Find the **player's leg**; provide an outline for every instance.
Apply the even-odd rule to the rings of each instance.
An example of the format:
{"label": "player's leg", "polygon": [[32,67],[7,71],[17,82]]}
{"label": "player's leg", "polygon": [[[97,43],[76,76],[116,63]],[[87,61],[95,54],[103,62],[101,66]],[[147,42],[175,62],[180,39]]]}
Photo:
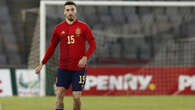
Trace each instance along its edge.
{"label": "player's leg", "polygon": [[56,92],[56,110],[63,110],[64,106],[64,103],[63,103],[65,88],[63,87],[57,87]]}
{"label": "player's leg", "polygon": [[71,83],[72,77],[70,73],[69,72],[69,71],[62,69],[58,69],[58,71],[56,81],[56,89],[57,87],[56,92],[56,110],[63,110],[64,108],[64,104],[63,102],[65,90],[68,89]]}
{"label": "player's leg", "polygon": [[81,95],[81,91],[73,91],[72,95],[73,93],[73,106],[74,110],[81,110],[81,99],[80,101]]}
{"label": "player's leg", "polygon": [[86,77],[86,70],[82,70],[80,71],[74,72],[72,79],[72,87],[73,101],[73,106],[74,110],[81,110],[81,102],[80,98],[81,98],[82,89],[84,88]]}

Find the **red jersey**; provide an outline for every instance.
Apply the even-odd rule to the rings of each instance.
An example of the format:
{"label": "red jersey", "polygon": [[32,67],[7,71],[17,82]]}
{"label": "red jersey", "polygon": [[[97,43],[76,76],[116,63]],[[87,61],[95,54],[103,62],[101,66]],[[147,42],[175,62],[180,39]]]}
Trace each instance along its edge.
{"label": "red jersey", "polygon": [[[79,68],[78,65],[79,60],[84,56],[87,56],[88,60],[94,51],[95,51],[96,47],[96,43],[93,35],[90,28],[89,28],[87,24],[76,19],[73,23],[74,24],[69,24],[65,21],[60,24],[58,24],[55,28],[51,39],[50,44],[47,50],[43,60],[42,59],[42,64],[45,64],[53,54],[58,43],[60,43],[60,55],[59,68],[70,70],[81,70],[85,68]],[[89,48],[87,52],[86,51],[86,41],[88,42],[89,46]]]}

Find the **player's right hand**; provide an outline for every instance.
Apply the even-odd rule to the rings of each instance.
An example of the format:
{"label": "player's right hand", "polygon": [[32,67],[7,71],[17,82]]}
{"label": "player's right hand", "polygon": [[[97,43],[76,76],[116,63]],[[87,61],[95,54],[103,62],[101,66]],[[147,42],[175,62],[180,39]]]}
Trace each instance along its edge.
{"label": "player's right hand", "polygon": [[38,74],[39,74],[42,68],[43,64],[41,64],[35,68],[35,73]]}

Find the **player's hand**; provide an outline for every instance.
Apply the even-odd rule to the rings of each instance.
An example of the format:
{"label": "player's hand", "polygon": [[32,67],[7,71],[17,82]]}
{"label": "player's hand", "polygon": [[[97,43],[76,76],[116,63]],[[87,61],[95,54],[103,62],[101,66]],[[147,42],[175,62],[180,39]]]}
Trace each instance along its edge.
{"label": "player's hand", "polygon": [[41,64],[35,68],[35,73],[38,74],[39,74],[42,68],[43,64]]}
{"label": "player's hand", "polygon": [[87,57],[85,56],[83,56],[80,60],[78,64],[78,67],[83,68],[86,66],[87,62]]}

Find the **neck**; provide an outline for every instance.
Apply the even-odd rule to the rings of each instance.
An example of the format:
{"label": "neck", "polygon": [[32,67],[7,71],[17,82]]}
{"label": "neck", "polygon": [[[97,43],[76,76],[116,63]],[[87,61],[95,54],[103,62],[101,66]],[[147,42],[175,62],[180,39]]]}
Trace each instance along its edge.
{"label": "neck", "polygon": [[68,20],[67,18],[66,21],[68,24],[73,24],[73,22],[77,19],[75,19],[72,21]]}

